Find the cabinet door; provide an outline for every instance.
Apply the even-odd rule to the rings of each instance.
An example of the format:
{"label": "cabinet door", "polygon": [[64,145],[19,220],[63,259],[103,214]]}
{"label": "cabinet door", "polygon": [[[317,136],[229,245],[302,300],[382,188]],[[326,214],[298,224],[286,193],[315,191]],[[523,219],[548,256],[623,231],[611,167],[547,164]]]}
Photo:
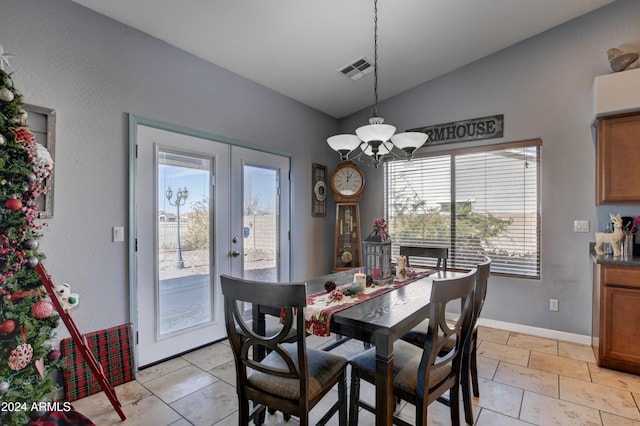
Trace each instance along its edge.
{"label": "cabinet door", "polygon": [[640,112],[636,112],[598,118],[597,123],[597,204],[603,204],[640,202],[640,168],[633,164],[640,155]]}
{"label": "cabinet door", "polygon": [[637,373],[640,368],[640,327],[637,326],[640,322],[640,290],[631,288],[604,286],[602,324],[604,328],[600,337],[600,349],[602,365],[609,367]]}

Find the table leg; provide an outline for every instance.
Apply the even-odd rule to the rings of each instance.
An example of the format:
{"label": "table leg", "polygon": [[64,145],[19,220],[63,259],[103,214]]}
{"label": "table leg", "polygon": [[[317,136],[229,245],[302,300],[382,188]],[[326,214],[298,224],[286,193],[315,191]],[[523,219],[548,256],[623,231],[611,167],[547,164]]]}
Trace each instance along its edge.
{"label": "table leg", "polygon": [[[255,303],[252,307],[252,327],[254,332],[262,336],[264,336],[266,332],[266,325],[265,314],[260,311],[260,305],[255,305]],[[266,348],[262,346],[254,346],[254,350],[253,355],[254,359],[260,361],[265,358],[266,354]]]}
{"label": "table leg", "polygon": [[395,405],[395,401],[393,395],[393,342],[389,340],[388,336],[376,336],[376,420],[376,426],[393,425],[393,414]]}

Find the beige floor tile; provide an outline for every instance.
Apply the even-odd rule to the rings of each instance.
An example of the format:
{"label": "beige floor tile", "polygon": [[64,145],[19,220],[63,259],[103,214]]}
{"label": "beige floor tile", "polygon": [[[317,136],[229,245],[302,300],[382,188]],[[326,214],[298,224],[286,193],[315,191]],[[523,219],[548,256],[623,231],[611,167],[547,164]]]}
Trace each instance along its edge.
{"label": "beige floor tile", "polygon": [[623,390],[627,390],[631,392],[640,393],[640,376],[621,372],[619,371],[598,367],[595,363],[589,363],[588,365],[591,376],[591,380],[592,382],[612,387]]}
{"label": "beige floor tile", "polygon": [[171,407],[179,413],[190,422],[197,426],[199,425],[208,426],[220,421],[238,410],[237,395],[234,387],[223,381],[218,381],[171,403]]}
{"label": "beige floor tile", "polygon": [[534,336],[526,334],[511,332],[506,345],[517,347],[524,349],[556,355],[558,354],[558,345],[557,340]]}
{"label": "beige floor tile", "polygon": [[221,343],[217,343],[186,354],[182,356],[183,359],[195,365],[204,370],[209,370],[233,360],[233,353],[229,346],[224,345]]}
{"label": "beige floor tile", "polygon": [[631,419],[640,420],[640,412],[630,392],[598,384],[583,381],[561,376],[560,379],[560,399],[590,407]]}
{"label": "beige floor tile", "polygon": [[522,409],[520,415],[520,419],[537,425],[552,426],[552,425],[563,426],[571,425],[582,426],[601,426],[599,411],[593,408],[549,397],[531,392],[525,391],[522,403]]}
{"label": "beige floor tile", "polygon": [[558,375],[517,365],[501,362],[493,380],[502,383],[526,390],[557,398],[559,397]]}
{"label": "beige floor tile", "polygon": [[[428,407],[427,416],[427,424],[431,426],[433,425],[444,426],[451,425],[451,416],[449,407],[437,401],[433,401]],[[412,424],[415,424],[415,405],[411,404],[406,404],[398,414],[399,417]],[[466,424],[464,418],[464,409],[461,401],[460,406],[459,415],[461,424]]]}
{"label": "beige floor tile", "polygon": [[190,365],[187,361],[179,357],[172,359],[150,367],[144,368],[138,371],[136,375],[136,380],[141,383],[145,383],[149,381],[163,376],[169,373]]}
{"label": "beige floor tile", "polygon": [[532,351],[529,363],[529,368],[531,368],[577,379],[585,381],[590,381],[589,369],[586,362]]}
{"label": "beige floor tile", "polygon": [[637,421],[618,416],[617,415],[605,412],[601,412],[602,426],[640,426],[640,421]]}
{"label": "beige floor tile", "polygon": [[[170,424],[170,426],[193,426],[192,424],[185,419],[184,418],[180,418],[179,420],[175,422]],[[237,420],[236,423],[237,425]]]}
{"label": "beige floor tile", "polygon": [[511,417],[486,409],[482,409],[477,419],[476,426],[527,426],[531,423],[527,423],[516,418]]}
{"label": "beige floor tile", "polygon": [[558,344],[558,355],[561,356],[578,360],[583,361],[595,363],[596,362],[594,353],[592,347],[588,345],[583,345],[575,343],[559,341]]}
{"label": "beige floor tile", "polygon": [[171,403],[187,395],[197,391],[219,380],[218,378],[194,366],[188,366],[170,373],[164,376],[150,381],[144,384],[147,388],[160,398],[167,403]]}
{"label": "beige floor tile", "polygon": [[[480,398],[472,398],[476,426],[575,425],[640,426],[640,415],[636,403],[640,398],[640,377],[598,367],[593,361],[593,354],[589,346],[565,342],[557,342],[557,356],[552,354],[553,340],[484,327],[479,328],[478,364],[480,387]],[[235,367],[227,340],[143,370],[137,373],[137,380],[115,388],[128,419],[122,423],[105,395],[101,393],[73,402],[73,407],[100,425],[154,425],[186,426],[199,425],[232,426],[238,423],[237,400],[235,389]],[[436,402],[429,407],[429,426],[450,425],[449,408]],[[312,424],[334,402],[338,392],[334,389],[311,413]],[[265,426],[299,425],[298,418],[285,422],[281,413],[266,416]],[[361,351],[361,342],[352,341],[333,351],[348,356]],[[361,397],[371,404],[375,399],[375,387],[365,382],[361,382]],[[396,410],[407,420],[412,421],[415,417],[413,405],[403,402]],[[333,336],[325,338],[309,337],[308,347],[319,347],[335,340]],[[369,413],[361,410],[358,426],[375,425],[375,417]],[[337,415],[329,421],[328,426],[338,425]],[[559,394],[562,399],[549,397]],[[182,418],[178,410],[187,414]]]}
{"label": "beige floor tile", "polygon": [[[91,418],[115,411],[110,401],[104,392],[100,392],[72,402],[74,409],[88,417]],[[136,381],[132,381],[115,387],[114,389],[121,405],[123,406],[136,403],[146,397],[150,395],[150,391]]]}
{"label": "beige floor tile", "polygon": [[336,336],[332,333],[331,336],[325,337],[313,335],[308,336],[306,340],[307,347],[312,348],[318,348],[333,342],[336,340]]}
{"label": "beige floor tile", "polygon": [[120,425],[129,426],[151,425],[158,426],[167,426],[180,420],[180,415],[177,413],[166,404],[154,395],[149,395],[135,404],[123,406],[123,410],[126,416],[126,421],[121,421],[116,411],[90,419],[97,425],[104,426]]}
{"label": "beige floor tile", "polygon": [[510,363],[524,366],[528,366],[530,350],[509,346],[488,341],[482,341],[477,349],[477,355],[488,358],[501,361],[505,361]]}
{"label": "beige floor tile", "polygon": [[488,358],[481,356],[477,356],[477,362],[478,376],[491,380],[494,376],[500,361],[498,360]]}
{"label": "beige floor tile", "polygon": [[235,387],[236,381],[236,376],[235,361],[231,361],[216,367],[212,368],[209,372],[220,379]]}
{"label": "beige floor tile", "polygon": [[510,333],[509,331],[501,330],[487,327],[479,326],[478,329],[478,341],[490,341],[496,343],[502,344],[506,344],[508,340]]}
{"label": "beige floor tile", "polygon": [[523,393],[522,389],[500,383],[491,381],[479,377],[479,384],[480,398],[473,398],[472,402],[482,407],[514,418],[518,416]]}

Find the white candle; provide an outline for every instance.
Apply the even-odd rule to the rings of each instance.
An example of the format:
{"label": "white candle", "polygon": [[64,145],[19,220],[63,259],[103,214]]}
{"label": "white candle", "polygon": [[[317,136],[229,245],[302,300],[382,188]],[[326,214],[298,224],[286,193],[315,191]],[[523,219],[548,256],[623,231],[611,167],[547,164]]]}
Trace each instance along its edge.
{"label": "white candle", "polygon": [[354,284],[355,284],[359,285],[363,292],[366,288],[366,274],[362,273],[363,272],[359,272],[354,274]]}

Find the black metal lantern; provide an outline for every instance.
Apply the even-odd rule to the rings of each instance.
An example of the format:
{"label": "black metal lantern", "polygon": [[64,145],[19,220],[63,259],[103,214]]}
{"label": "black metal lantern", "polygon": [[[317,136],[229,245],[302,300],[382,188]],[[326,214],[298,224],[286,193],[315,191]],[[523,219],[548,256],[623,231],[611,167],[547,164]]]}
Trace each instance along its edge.
{"label": "black metal lantern", "polygon": [[379,231],[378,226],[374,226],[374,229],[363,242],[364,263],[365,273],[371,276],[376,283],[383,284],[392,281],[391,266],[391,239],[387,237],[383,238]]}

